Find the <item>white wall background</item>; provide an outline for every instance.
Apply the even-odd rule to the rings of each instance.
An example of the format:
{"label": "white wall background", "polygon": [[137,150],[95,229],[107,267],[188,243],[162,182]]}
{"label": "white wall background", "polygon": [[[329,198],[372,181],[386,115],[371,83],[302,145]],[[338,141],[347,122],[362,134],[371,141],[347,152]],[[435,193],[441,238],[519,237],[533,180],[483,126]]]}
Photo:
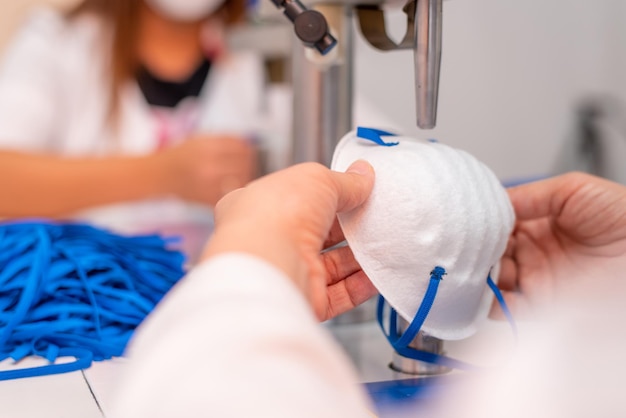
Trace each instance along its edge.
{"label": "white wall background", "polygon": [[39,5],[51,5],[62,8],[66,8],[79,3],[81,0],[0,0],[0,53],[15,30],[20,25],[28,11]]}
{"label": "white wall background", "polygon": [[[530,0],[516,1],[494,0],[451,0],[444,2],[444,37],[438,127],[432,132],[420,132],[414,122],[415,114],[412,52],[408,51],[384,53],[373,50],[359,37],[356,50],[356,87],[359,95],[378,103],[394,125],[411,134],[438,138],[442,142],[467,150],[489,165],[500,178],[507,179],[547,174],[553,170],[572,128],[575,105],[589,94],[611,93],[626,100],[626,3],[622,0]],[[403,16],[398,13],[388,21],[403,30]]]}

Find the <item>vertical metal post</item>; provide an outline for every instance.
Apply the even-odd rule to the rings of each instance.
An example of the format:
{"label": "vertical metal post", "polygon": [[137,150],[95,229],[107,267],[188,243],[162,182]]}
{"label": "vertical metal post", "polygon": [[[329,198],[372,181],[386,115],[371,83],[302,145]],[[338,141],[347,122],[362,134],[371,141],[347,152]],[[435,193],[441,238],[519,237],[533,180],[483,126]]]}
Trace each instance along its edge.
{"label": "vertical metal post", "polygon": [[299,42],[294,42],[293,58],[294,117],[292,157],[294,163],[313,161],[329,166],[337,141],[352,128],[352,95],[353,53],[352,6],[334,5],[318,5],[314,8],[321,12],[326,18],[333,34],[338,39],[337,52],[338,56],[331,58],[310,59],[307,52]]}
{"label": "vertical metal post", "polygon": [[437,114],[442,46],[442,17],[443,9],[442,0],[417,0],[417,6],[415,10],[415,22],[416,26],[414,59],[415,61],[417,126],[423,129],[432,129],[436,126]]}
{"label": "vertical metal post", "polygon": [[[446,373],[450,369],[440,365],[427,363],[404,357],[394,352],[392,362],[390,366],[394,371],[406,374],[415,375],[436,375]],[[444,354],[443,340],[438,339],[419,332],[416,337],[408,346],[412,348],[437,354]],[[402,332],[407,329],[410,324],[402,318],[398,318],[398,329]]]}

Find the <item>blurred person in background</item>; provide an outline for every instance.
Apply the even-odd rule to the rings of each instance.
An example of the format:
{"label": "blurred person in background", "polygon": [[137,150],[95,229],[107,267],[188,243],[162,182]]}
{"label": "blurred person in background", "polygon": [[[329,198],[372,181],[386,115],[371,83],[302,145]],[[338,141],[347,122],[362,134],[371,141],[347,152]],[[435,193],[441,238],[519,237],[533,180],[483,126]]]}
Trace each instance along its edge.
{"label": "blurred person in background", "polygon": [[223,33],[230,26],[242,20],[245,10],[244,0],[86,0],[67,14],[53,9],[36,10],[9,43],[0,66],[0,189],[4,197],[0,201],[0,218],[31,217],[51,217],[78,219],[124,232],[176,231],[176,225],[212,225],[211,207],[226,193],[247,183],[255,174],[256,151],[253,142],[255,124],[261,120],[264,74],[260,57],[252,53],[227,51]]}

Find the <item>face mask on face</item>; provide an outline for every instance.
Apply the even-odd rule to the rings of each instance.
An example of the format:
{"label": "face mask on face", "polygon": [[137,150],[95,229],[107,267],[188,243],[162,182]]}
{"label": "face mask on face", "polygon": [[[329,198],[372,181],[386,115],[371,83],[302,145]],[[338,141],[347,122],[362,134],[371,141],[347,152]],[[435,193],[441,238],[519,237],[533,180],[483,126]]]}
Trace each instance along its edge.
{"label": "face mask on face", "polygon": [[224,0],[146,0],[149,5],[156,11],[162,15],[178,21],[196,21],[207,17],[216,11],[224,2]]}
{"label": "face mask on face", "polygon": [[[367,160],[375,170],[375,184],[371,195],[364,205],[350,212],[339,215],[339,220],[347,241],[361,267],[392,308],[411,324],[418,314],[424,316],[419,328],[428,335],[445,340],[464,339],[475,333],[481,321],[486,319],[494,295],[486,282],[489,275],[496,282],[498,277],[498,263],[506,248],[507,242],[514,225],[514,213],[506,192],[494,174],[483,164],[467,153],[442,144],[400,136],[382,136],[396,143],[380,144],[380,131],[360,127],[357,132],[347,134],[336,147],[332,168],[344,172],[355,160]],[[420,310],[425,300],[433,305]]]}

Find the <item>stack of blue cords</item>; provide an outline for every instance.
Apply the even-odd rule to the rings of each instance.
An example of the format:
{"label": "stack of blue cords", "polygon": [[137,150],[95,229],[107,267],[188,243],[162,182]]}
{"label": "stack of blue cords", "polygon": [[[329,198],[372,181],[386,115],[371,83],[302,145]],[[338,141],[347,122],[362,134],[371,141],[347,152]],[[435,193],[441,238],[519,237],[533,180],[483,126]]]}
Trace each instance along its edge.
{"label": "stack of blue cords", "polygon": [[[0,361],[11,359],[16,362],[30,356],[44,357],[50,364],[28,368],[11,368],[0,372],[0,380],[60,373],[88,368],[92,362],[121,356],[135,329],[152,310],[169,289],[184,275],[184,257],[182,253],[170,249],[172,242],[155,235],[147,236],[124,237],[88,225],[39,222],[21,222],[17,223],[0,223]],[[70,357],[70,362],[57,361],[61,357]]]}

